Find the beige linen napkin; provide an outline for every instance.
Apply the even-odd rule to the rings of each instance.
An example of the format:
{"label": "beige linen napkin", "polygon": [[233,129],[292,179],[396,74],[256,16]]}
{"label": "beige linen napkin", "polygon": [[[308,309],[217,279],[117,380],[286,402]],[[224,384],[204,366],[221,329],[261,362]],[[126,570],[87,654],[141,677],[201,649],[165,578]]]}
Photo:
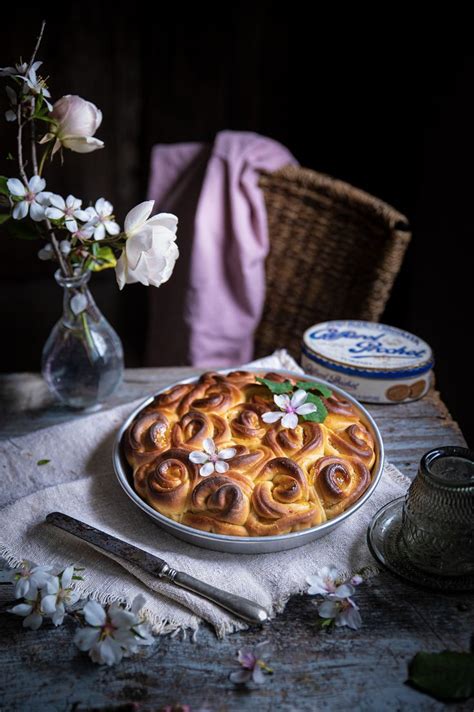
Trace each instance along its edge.
{"label": "beige linen napkin", "polygon": [[[386,465],[379,486],[360,510],[328,535],[300,548],[272,554],[250,555],[227,554],[199,548],[181,541],[163,531],[127,497],[116,480],[111,459],[113,441],[118,428],[127,416],[137,406],[137,401],[26,435],[0,442],[0,465],[2,473],[2,488],[0,495],[0,548],[0,552],[11,565],[17,565],[23,558],[62,569],[71,563],[85,567],[84,581],[76,584],[81,593],[103,602],[119,600],[129,604],[137,594],[143,593],[147,600],[146,611],[156,633],[196,631],[202,618],[213,625],[218,636],[247,627],[244,623],[213,604],[174,585],[154,578],[126,562],[104,554],[66,533],[44,523],[45,516],[52,511],[64,512],[164,558],[172,566],[225,590],[253,599],[270,610],[272,616],[282,611],[290,595],[306,590],[305,578],[325,565],[335,564],[343,575],[349,575],[367,566],[371,572],[377,571],[366,544],[366,530],[372,515],[385,503],[403,494],[409,482],[393,465]],[[269,369],[280,368],[302,371],[285,351],[276,353],[255,363]],[[37,461],[50,458],[48,465],[38,466]]]}

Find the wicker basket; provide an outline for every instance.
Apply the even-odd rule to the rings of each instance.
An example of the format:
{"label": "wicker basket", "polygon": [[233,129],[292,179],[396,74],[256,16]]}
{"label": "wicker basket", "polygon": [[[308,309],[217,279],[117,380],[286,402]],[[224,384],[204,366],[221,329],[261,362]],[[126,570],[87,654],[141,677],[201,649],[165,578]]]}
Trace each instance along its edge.
{"label": "wicker basket", "polygon": [[264,193],[267,211],[270,242],[270,251],[266,264],[266,298],[262,318],[255,336],[255,355],[261,356],[283,346],[299,359],[302,333],[312,324],[329,319],[350,318],[377,321],[382,314],[411,236],[406,218],[387,204],[343,182],[307,169],[289,166],[274,173],[263,173],[259,183]]}

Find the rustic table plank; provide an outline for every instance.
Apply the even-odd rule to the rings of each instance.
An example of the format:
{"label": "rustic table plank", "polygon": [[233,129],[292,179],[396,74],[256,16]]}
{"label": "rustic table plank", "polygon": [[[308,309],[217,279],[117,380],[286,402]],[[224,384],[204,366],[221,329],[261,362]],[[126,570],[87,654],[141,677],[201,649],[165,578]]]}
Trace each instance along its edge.
{"label": "rustic table plank", "polygon": [[[261,710],[302,711],[346,709],[380,712],[395,710],[442,710],[446,706],[405,685],[408,662],[417,651],[468,650],[474,622],[474,606],[471,595],[437,594],[418,589],[383,572],[358,589],[357,596],[365,626],[358,632],[342,629],[329,633],[318,630],[313,602],[309,596],[294,596],[282,614],[262,629],[255,628],[218,641],[209,627],[202,625],[196,642],[161,636],[142,656],[129,659],[109,670],[94,665],[72,645],[73,623],[54,630],[49,623],[36,632],[21,629],[21,620],[4,612],[0,616],[0,711],[41,710],[67,712],[96,709],[136,709],[147,712],[177,703],[192,705],[193,710],[203,708],[233,712]],[[383,433],[388,458],[413,477],[420,457],[428,449],[443,444],[464,444],[463,436],[435,391],[417,403],[369,407]],[[11,437],[80,416],[52,404],[40,378],[34,374],[14,374],[0,377],[2,412],[0,437]],[[272,652],[269,660],[275,672],[263,687],[241,688],[229,682],[228,675],[234,669],[237,650],[263,640],[270,640]],[[191,368],[127,370],[123,385],[108,406],[142,398],[173,381],[198,372]],[[0,585],[0,611],[11,606],[9,585]],[[472,701],[455,705],[460,710],[472,710]]]}

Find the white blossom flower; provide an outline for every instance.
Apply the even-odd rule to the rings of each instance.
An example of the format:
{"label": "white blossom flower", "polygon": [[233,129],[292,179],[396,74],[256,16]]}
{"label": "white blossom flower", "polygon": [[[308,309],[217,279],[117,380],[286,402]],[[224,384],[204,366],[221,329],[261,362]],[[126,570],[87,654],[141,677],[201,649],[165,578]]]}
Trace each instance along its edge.
{"label": "white blossom flower", "polygon": [[25,62],[26,63],[19,63],[14,66],[0,68],[0,76],[11,76],[24,75],[27,71],[29,65]]}
{"label": "white blossom flower", "polygon": [[142,620],[139,613],[146,599],[140,595],[134,599],[130,612],[126,610],[116,603],[111,604],[106,611],[102,605],[96,601],[91,600],[87,602],[83,609],[84,618],[88,625],[77,632],[74,641],[80,650],[89,651],[89,655],[93,661],[102,664],[112,665],[119,662],[122,658],[134,653],[142,646],[150,645],[153,641],[149,628]]}
{"label": "white blossom flower", "polygon": [[45,261],[51,260],[54,259],[54,251],[52,246],[51,243],[48,243],[42,247],[38,252],[37,255],[40,260]]}
{"label": "white blossom flower", "polygon": [[71,237],[80,240],[88,240],[92,238],[94,234],[94,225],[89,222],[84,225],[78,227],[76,231],[72,233]]}
{"label": "white blossom flower", "polygon": [[58,576],[53,577],[47,582],[45,587],[42,592],[41,605],[41,610],[51,617],[52,621],[55,626],[62,624],[66,611],[67,606],[71,606],[79,600],[80,594],[74,590],[73,583],[73,578],[75,571],[74,566],[69,566]]}
{"label": "white blossom flower", "polygon": [[362,621],[358,607],[350,597],[332,599],[323,601],[324,602],[318,604],[318,614],[321,618],[333,620],[337,627],[346,626],[356,630],[361,627]]}
{"label": "white blossom flower", "polygon": [[27,88],[27,93],[37,96],[42,96],[45,104],[50,112],[54,109],[48,99],[52,96],[47,88],[45,80],[37,75],[37,71],[42,64],[42,61],[35,61],[26,73],[21,73],[15,76],[24,81]]}
{"label": "white blossom flower", "polygon": [[94,227],[94,236],[95,240],[105,239],[106,233],[112,236],[120,234],[120,226],[115,222],[113,212],[113,207],[111,203],[103,198],[99,198],[96,202],[94,207],[90,207],[86,210],[88,222]]}
{"label": "white blossom flower", "polygon": [[274,423],[281,419],[281,425],[285,428],[293,429],[298,426],[298,415],[306,415],[318,410],[314,404],[305,402],[308,396],[307,392],[299,388],[290,398],[288,394],[274,395],[273,400],[280,409],[280,412],[276,411],[270,411],[265,413],[261,416],[264,423]]}
{"label": "white blossom flower", "polygon": [[42,624],[44,616],[41,606],[41,594],[37,591],[34,598],[25,598],[24,602],[16,605],[7,611],[11,613],[18,615],[24,618],[23,623],[23,627],[32,629],[33,630],[37,630]]}
{"label": "white blossom flower", "polygon": [[201,476],[204,477],[211,475],[215,470],[218,473],[226,473],[229,469],[229,464],[225,461],[235,456],[236,452],[236,448],[226,448],[218,451],[212,438],[206,438],[203,442],[203,451],[194,451],[189,454],[189,460],[195,464],[200,464],[201,466],[199,471]]}
{"label": "white blossom flower", "polygon": [[249,649],[239,649],[237,659],[242,669],[231,673],[229,677],[231,681],[237,684],[245,684],[251,681],[257,684],[262,684],[266,681],[264,673],[273,673],[273,670],[261,659],[267,654],[268,641],[263,641],[255,646],[255,650]]}
{"label": "white blossom flower", "polygon": [[325,596],[329,594],[333,594],[340,598],[352,595],[354,590],[352,585],[345,583],[338,583],[338,570],[332,566],[322,568],[319,574],[314,575],[307,577],[306,581],[310,586],[307,593],[310,595],[320,595]]}
{"label": "white blossom flower", "polygon": [[14,594],[16,598],[29,598],[34,599],[38,590],[45,586],[52,577],[51,571],[53,567],[47,566],[38,566],[34,563],[25,559],[21,566],[6,572],[3,579],[14,584]]}
{"label": "white blossom flower", "polygon": [[125,247],[116,265],[116,276],[120,290],[127,284],[139,282],[145,285],[158,287],[169,279],[173,271],[179,252],[175,242],[178,219],[173,214],[161,213],[149,218],[154,206],[154,201],[145,201],[134,208],[126,215],[124,228],[127,239]]}
{"label": "white blossom flower", "polygon": [[41,139],[40,144],[55,140],[52,153],[54,154],[62,146],[75,152],[84,153],[92,152],[103,147],[104,143],[93,136],[102,122],[102,112],[92,103],[76,95],[67,95],[55,102],[52,112],[52,117],[56,122],[56,127],[54,131],[48,133]]}
{"label": "white blossom flower", "polygon": [[318,614],[321,618],[334,622],[336,626],[347,626],[357,630],[362,624],[362,620],[357,606],[351,597],[355,592],[355,587],[364,581],[359,574],[354,575],[349,581],[342,581],[335,566],[323,567],[316,575],[309,576],[306,580],[309,585],[308,594],[321,596],[324,600],[316,602]]}
{"label": "white blossom flower", "polygon": [[28,181],[28,186],[26,186],[17,178],[9,178],[6,184],[11,195],[15,199],[13,211],[13,218],[17,220],[25,218],[29,213],[32,220],[38,222],[44,219],[46,206],[49,202],[51,196],[50,192],[44,190],[46,183],[44,179],[36,175]]}
{"label": "white blossom flower", "polygon": [[62,254],[67,257],[71,251],[72,247],[70,241],[66,239],[62,239],[59,244],[59,248]]}
{"label": "white blossom flower", "polygon": [[89,213],[81,209],[82,201],[71,195],[67,196],[66,201],[61,195],[51,194],[49,200],[51,207],[46,208],[45,213],[46,217],[53,220],[59,220],[64,219],[67,230],[72,233],[77,232],[78,228],[77,220],[87,223],[89,219]]}

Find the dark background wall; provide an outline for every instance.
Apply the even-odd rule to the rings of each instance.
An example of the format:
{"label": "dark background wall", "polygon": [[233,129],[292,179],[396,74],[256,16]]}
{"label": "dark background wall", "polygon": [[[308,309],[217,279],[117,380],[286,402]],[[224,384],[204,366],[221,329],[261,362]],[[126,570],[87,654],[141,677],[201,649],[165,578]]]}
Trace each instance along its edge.
{"label": "dark background wall", "polygon": [[[471,357],[466,341],[472,322],[472,268],[467,249],[471,240],[474,142],[474,50],[466,18],[451,12],[415,19],[399,5],[385,8],[383,16],[357,14],[352,17],[340,8],[332,14],[304,3],[179,4],[104,3],[85,1],[75,4],[5,7],[0,28],[0,65],[10,64],[20,56],[28,57],[43,16],[48,24],[40,54],[54,99],[73,92],[98,104],[105,117],[97,135],[106,142],[106,149],[85,157],[68,152],[63,170],[57,164],[48,174],[49,187],[64,194],[71,192],[87,201],[103,195],[113,202],[119,219],[146,195],[150,149],[154,143],[209,139],[220,129],[251,130],[273,137],[288,146],[302,165],[339,177],[386,200],[408,216],[415,234],[383,319],[426,338],[436,352],[438,388],[468,437],[473,437],[473,424],[468,405],[472,391]],[[58,288],[51,277],[51,266],[37,261],[35,244],[16,241],[0,235],[0,305],[3,333],[0,370],[38,370],[41,348],[61,308]],[[127,365],[143,364],[147,314],[146,288],[136,285],[118,293],[112,272],[94,276],[92,292],[125,343]],[[13,147],[14,127],[0,123],[0,172],[15,175],[15,165],[4,160]]]}

